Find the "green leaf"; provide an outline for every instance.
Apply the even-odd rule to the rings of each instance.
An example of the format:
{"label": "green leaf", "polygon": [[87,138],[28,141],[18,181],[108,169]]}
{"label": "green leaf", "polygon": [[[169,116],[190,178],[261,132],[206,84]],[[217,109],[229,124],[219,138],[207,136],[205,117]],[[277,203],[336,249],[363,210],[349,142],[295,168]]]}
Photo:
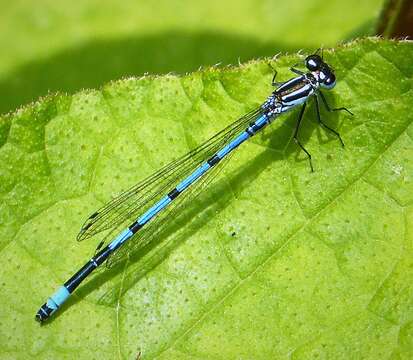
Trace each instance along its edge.
{"label": "green leaf", "polygon": [[[339,41],[361,35],[373,35],[372,30],[380,11],[383,0],[329,0],[291,0],[287,1],[227,0],[194,1],[190,0],[171,1],[167,0],[97,0],[77,1],[67,5],[58,1],[42,0],[8,1],[0,0],[0,44],[3,50],[0,60],[0,113],[5,113],[51,92],[64,91],[72,93],[84,88],[95,88],[115,79],[149,73],[187,72],[196,70],[202,65],[236,63],[258,57],[273,55],[275,51],[295,52],[303,48],[313,51],[321,46],[333,46]],[[347,11],[352,8],[358,11]]]}
{"label": "green leaf", "polygon": [[[98,241],[75,242],[75,238],[83,219],[111,197],[194,146],[264,100],[271,91],[272,72],[264,59],[233,68],[212,68],[181,77],[173,76],[133,78],[108,84],[100,90],[80,92],[72,96],[51,96],[0,120],[0,225],[1,272],[0,358],[134,359],[141,350],[143,359],[300,359],[315,358],[338,359],[405,359],[413,357],[413,134],[412,43],[366,39],[324,53],[327,61],[336,69],[338,86],[326,95],[331,104],[349,107],[356,115],[321,113],[325,121],[340,132],[347,147],[341,148],[338,140],[316,125],[313,104],[309,108],[299,136],[313,157],[315,172],[310,174],[308,162],[291,139],[298,113],[297,109],[277,120],[260,135],[238,149],[222,174],[203,194],[186,208],[179,226],[171,226],[152,246],[121,266],[94,274],[50,322],[41,327],[34,321],[35,313],[46,298],[90,257]],[[302,60],[298,55],[284,56],[273,62],[280,81],[291,77],[288,67]]]}

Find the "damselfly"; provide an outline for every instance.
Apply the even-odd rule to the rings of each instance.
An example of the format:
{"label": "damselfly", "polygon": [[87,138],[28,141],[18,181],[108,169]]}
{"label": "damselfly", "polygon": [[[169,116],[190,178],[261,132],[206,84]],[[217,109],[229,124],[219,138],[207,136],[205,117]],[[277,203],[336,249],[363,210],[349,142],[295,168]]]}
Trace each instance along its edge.
{"label": "damselfly", "polygon": [[312,172],[313,168],[310,154],[298,139],[298,133],[307,102],[312,97],[315,101],[317,119],[322,126],[336,136],[344,147],[340,134],[325,124],[320,117],[319,98],[323,102],[328,111],[346,111],[352,115],[346,108],[331,108],[320,89],[332,89],[337,82],[333,69],[316,53],[305,58],[306,73],[291,67],[291,70],[297,76],[283,83],[275,82],[276,71],[271,83],[276,88],[261,106],[245,115],[187,154],[169,164],[112,200],[88,218],[81,229],[77,239],[82,240],[105,231],[110,233],[106,237],[115,232],[120,232],[108,245],[99,247],[97,252],[88,262],[57,290],[37,312],[36,319],[41,322],[47,319],[68,299],[70,295],[90,273],[106,261],[110,265],[116,263],[128,253],[148,244],[168,217],[169,211],[175,210],[185,202],[192,198],[208,181],[225,158],[241,144],[259,132],[281,114],[302,104],[293,139],[307,156]]}

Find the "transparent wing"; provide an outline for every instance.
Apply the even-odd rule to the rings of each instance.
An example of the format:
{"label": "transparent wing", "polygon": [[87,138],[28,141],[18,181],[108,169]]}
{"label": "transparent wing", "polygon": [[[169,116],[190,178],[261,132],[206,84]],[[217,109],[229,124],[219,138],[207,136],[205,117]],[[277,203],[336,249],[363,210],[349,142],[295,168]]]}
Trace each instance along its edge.
{"label": "transparent wing", "polygon": [[165,193],[173,188],[173,184],[178,182],[204,161],[218,151],[221,147],[242,130],[250,122],[259,116],[263,112],[258,108],[245,115],[190,152],[168,164],[155,173],[138,183],[109,202],[94,213],[85,221],[77,237],[79,241],[92,237],[103,231],[111,229],[115,230],[126,221],[134,222],[140,214],[143,214],[145,205],[149,204],[148,209],[155,201],[156,196],[162,197]]}
{"label": "transparent wing", "polygon": [[[140,216],[158,200],[177,185],[180,181],[190,174],[196,167],[213,155],[246,127],[250,123],[262,114],[262,109],[258,108],[250,112],[233,123],[202,144],[185,155],[171,162],[155,173],[119,195],[94,213],[86,220],[77,237],[79,241],[92,237],[100,233],[105,232],[104,240],[126,227]],[[160,223],[170,211],[176,210],[183,201],[194,194],[194,188],[199,189],[202,184],[212,177],[214,167],[199,182],[193,189],[189,189],[181,195],[169,206],[170,210],[162,212],[139,232],[139,238],[152,233],[155,225]]]}
{"label": "transparent wing", "polygon": [[118,250],[109,257],[106,265],[109,269],[122,261],[130,254],[132,254],[136,251],[143,248],[151,242],[157,235],[162,233],[165,228],[172,225],[171,223],[176,221],[179,217],[179,213],[185,204],[191,203],[202,190],[216,178],[220,171],[228,161],[232,154],[228,156],[207,172],[200,180],[195,183],[186,191],[182,194],[156,217],[141,229]]}

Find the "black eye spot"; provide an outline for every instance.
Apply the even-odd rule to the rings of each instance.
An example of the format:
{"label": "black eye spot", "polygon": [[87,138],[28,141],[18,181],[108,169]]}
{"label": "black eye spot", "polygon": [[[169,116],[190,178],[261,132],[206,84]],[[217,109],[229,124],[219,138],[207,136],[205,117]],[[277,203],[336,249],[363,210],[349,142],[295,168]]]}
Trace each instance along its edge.
{"label": "black eye spot", "polygon": [[306,65],[306,66],[310,71],[314,71],[318,70],[323,62],[319,55],[311,55],[307,57],[305,61]]}
{"label": "black eye spot", "polygon": [[334,74],[332,73],[329,74],[329,75],[322,83],[326,88],[331,89],[335,86],[336,82],[336,78]]}
{"label": "black eye spot", "polygon": [[326,84],[329,85],[333,84],[336,80],[336,79],[335,75],[331,73],[327,79],[325,81]]}
{"label": "black eye spot", "polygon": [[307,66],[310,70],[314,69],[313,70],[317,69],[317,65],[315,61],[311,59],[307,62]]}

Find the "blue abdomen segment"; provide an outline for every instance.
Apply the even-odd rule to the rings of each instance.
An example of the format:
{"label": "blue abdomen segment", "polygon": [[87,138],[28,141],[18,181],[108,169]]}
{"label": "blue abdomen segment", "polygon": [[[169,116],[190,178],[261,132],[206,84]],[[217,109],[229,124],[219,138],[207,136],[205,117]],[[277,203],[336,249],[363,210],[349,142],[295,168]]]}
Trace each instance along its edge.
{"label": "blue abdomen segment", "polygon": [[169,196],[165,196],[160,200],[140,217],[137,222],[142,226],[146,223],[152,218],[160,211],[164,208],[172,201]]}
{"label": "blue abdomen segment", "polygon": [[133,233],[129,228],[127,229],[126,229],[117,236],[108,246],[111,250],[113,250],[119,247],[133,235]]}
{"label": "blue abdomen segment", "polygon": [[180,192],[184,191],[187,188],[206,172],[211,166],[206,162],[207,163],[204,163],[199,167],[190,175],[179,184],[177,185],[176,189]]}
{"label": "blue abdomen segment", "polygon": [[66,287],[65,286],[61,286],[49,299],[56,307],[57,308],[61,306],[67,299],[70,295],[70,294]]}
{"label": "blue abdomen segment", "polygon": [[245,131],[242,133],[231,142],[222,149],[221,150],[217,152],[217,156],[221,159],[222,159],[229,153],[237,147],[243,142],[249,138],[251,136]]}
{"label": "blue abdomen segment", "polygon": [[255,121],[253,127],[255,127],[254,132],[255,133],[261,129],[267,124],[268,124],[268,119],[266,115],[263,115]]}

